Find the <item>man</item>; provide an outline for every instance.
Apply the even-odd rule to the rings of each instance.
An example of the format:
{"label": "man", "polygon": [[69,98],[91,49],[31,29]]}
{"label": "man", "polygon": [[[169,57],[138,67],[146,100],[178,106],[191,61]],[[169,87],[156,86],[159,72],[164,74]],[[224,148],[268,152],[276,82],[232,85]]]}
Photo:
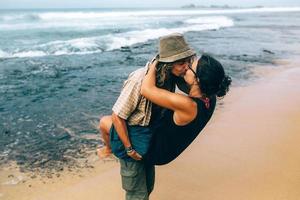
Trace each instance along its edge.
{"label": "man", "polygon": [[[112,148],[115,155],[120,159],[122,182],[122,186],[126,193],[126,200],[137,199],[148,199],[154,185],[154,166],[150,166],[143,162],[142,156],[146,154],[149,146],[152,134],[149,127],[158,123],[162,113],[162,109],[150,102],[140,95],[140,91],[143,78],[148,70],[148,63],[145,67],[137,70],[130,74],[124,85],[120,95],[112,109],[113,111],[112,116],[105,116],[100,120],[99,127],[104,139],[106,146],[98,152],[100,157],[105,157],[110,155]],[[196,54],[188,45],[181,34],[173,34],[160,38],[159,51],[158,59],[159,63],[157,67],[157,84],[159,87],[173,91],[175,90],[175,82],[179,88],[186,91],[181,78],[175,78],[184,76],[191,61],[192,56]]]}

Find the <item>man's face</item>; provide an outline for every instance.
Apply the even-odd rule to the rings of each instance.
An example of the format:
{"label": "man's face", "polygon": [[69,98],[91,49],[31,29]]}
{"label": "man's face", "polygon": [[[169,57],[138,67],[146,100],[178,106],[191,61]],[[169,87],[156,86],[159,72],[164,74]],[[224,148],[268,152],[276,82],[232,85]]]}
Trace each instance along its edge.
{"label": "man's face", "polygon": [[185,76],[186,73],[188,69],[189,63],[190,65],[190,60],[186,60],[182,61],[176,62],[173,64],[172,71],[171,69],[172,74],[176,76],[181,77]]}

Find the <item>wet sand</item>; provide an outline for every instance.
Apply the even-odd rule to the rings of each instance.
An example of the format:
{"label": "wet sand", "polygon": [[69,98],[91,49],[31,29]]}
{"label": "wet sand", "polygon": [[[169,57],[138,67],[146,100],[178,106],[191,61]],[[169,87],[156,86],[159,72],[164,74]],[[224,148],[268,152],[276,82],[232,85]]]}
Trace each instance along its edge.
{"label": "wet sand", "polygon": [[[298,66],[299,62],[283,69],[274,70],[256,83],[248,87],[233,88],[225,99],[223,104],[214,115],[210,122],[194,142],[177,160],[166,166],[160,166],[156,168],[156,183],[151,199],[156,200],[163,200],[167,199],[178,200],[186,199],[195,200],[222,200],[226,199],[235,200],[276,200],[294,200],[300,198],[300,153],[299,149],[300,139],[300,68],[293,68]],[[117,200],[124,199],[124,194],[121,188],[118,163],[114,161],[107,162],[97,161],[94,168],[78,173],[65,174],[42,183],[40,179],[31,179],[22,184],[12,185],[0,185],[0,200],[4,199],[19,200],[25,199],[35,200],[42,199],[71,200],[84,199],[89,200],[98,199]]]}

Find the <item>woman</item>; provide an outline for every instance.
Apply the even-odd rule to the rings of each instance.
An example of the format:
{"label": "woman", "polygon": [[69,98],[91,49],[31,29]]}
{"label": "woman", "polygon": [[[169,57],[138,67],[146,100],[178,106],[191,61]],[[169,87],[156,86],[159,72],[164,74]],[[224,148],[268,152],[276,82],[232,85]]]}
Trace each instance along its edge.
{"label": "woman", "polygon": [[192,65],[184,77],[186,82],[190,87],[189,95],[187,96],[181,94],[173,93],[155,86],[155,68],[156,62],[154,62],[150,65],[148,73],[145,77],[142,84],[141,93],[145,97],[152,102],[160,106],[168,109],[160,123],[152,128],[154,133],[151,146],[145,159],[149,163],[157,165],[160,165],[168,163],[172,161],[186,149],[197,136],[207,123],[211,117],[214,111],[216,103],[216,97],[223,97],[228,90],[231,83],[231,78],[225,74],[223,67],[217,60],[208,55],[204,55],[199,59],[194,59]]}

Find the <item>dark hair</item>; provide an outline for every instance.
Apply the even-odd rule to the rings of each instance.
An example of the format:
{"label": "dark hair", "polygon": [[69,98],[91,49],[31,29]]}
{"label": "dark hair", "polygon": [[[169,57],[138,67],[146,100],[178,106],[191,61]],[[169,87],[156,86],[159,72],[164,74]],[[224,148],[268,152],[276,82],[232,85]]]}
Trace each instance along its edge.
{"label": "dark hair", "polygon": [[215,95],[218,97],[222,97],[226,95],[226,94],[229,90],[229,87],[232,81],[230,77],[226,75],[223,67],[220,62],[215,59],[214,58],[207,54],[203,54],[199,60],[198,61],[196,74],[199,79],[200,84],[200,88],[203,94],[208,97]]}

